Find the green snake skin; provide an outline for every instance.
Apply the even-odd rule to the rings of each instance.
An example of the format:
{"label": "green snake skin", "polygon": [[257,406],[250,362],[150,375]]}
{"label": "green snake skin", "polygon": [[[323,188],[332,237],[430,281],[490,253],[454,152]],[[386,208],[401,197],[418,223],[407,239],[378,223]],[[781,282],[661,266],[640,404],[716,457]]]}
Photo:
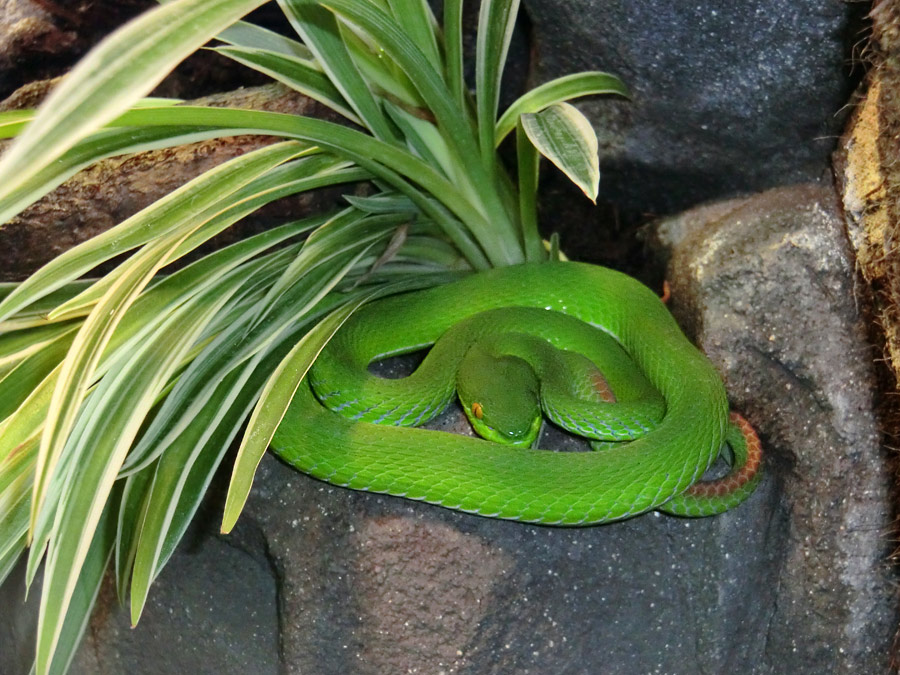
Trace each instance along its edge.
{"label": "green snake skin", "polygon": [[[706,515],[728,509],[749,496],[758,481],[758,441],[753,448],[755,465],[748,469],[746,448],[739,423],[730,421],[724,386],[708,360],[686,339],[667,309],[651,290],[626,275],[598,266],[568,262],[515,266],[478,273],[452,284],[383,299],[361,308],[336,334],[301,385],[272,442],[273,451],[295,468],[332,484],[424,501],[484,516],[560,525],[589,525],[622,519],[655,509],[686,515]],[[455,371],[473,338],[439,339],[455,325],[483,312],[509,307],[535,308],[550,317],[562,313],[603,331],[590,330],[602,347],[587,355],[607,378],[618,402],[604,404],[617,425],[640,428],[630,442],[606,443],[596,452],[562,452],[516,447],[486,440],[399,425],[420,424],[447,406],[455,392]],[[366,366],[378,359],[435,345],[416,374],[391,381],[368,374]],[[719,455],[727,434],[735,458],[729,476],[707,489],[692,488]],[[562,348],[579,349],[580,339],[561,337],[559,324],[543,330],[534,319],[528,330]],[[494,333],[503,322],[499,312],[486,322]],[[310,381],[327,406],[315,398]]]}

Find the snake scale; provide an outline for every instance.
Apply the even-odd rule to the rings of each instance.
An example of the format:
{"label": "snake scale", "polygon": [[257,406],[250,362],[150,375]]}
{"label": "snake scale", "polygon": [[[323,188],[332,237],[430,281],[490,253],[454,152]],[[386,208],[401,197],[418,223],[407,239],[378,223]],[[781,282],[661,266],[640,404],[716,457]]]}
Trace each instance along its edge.
{"label": "snake scale", "polygon": [[[597,266],[568,261],[505,267],[474,274],[454,283],[374,301],[356,312],[329,342],[300,386],[271,444],[276,453],[295,468],[333,484],[414,499],[485,516],[556,525],[588,525],[618,520],[656,509],[682,515],[706,515],[723,511],[745,499],[758,484],[761,453],[755,433],[743,419],[729,412],[724,386],[710,362],[686,338],[663,303],[651,290],[625,274]],[[407,426],[422,423],[445,408],[456,387],[453,377],[459,362],[482,335],[504,333],[505,308],[516,308],[528,325],[515,329],[567,350],[566,325],[539,328],[542,316],[566,315],[562,320],[590,331],[599,346],[596,355],[586,355],[609,385],[615,402],[600,401],[602,422],[585,424],[610,429],[597,434],[598,450],[587,452],[556,452]],[[414,376],[391,381],[368,373],[367,365],[382,358],[433,346]],[[498,384],[499,397],[518,391],[515,363],[507,370],[476,366],[473,373]],[[708,482],[700,479],[722,452],[732,460],[728,475]],[[484,404],[463,402],[471,420],[478,425]],[[452,328],[462,321],[482,326],[471,334]]]}

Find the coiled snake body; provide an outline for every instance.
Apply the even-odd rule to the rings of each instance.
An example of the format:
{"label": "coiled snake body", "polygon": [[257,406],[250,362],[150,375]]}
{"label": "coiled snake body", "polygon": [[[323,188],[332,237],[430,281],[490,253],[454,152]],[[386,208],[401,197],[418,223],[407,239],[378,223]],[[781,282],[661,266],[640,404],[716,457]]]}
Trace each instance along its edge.
{"label": "coiled snake body", "polygon": [[[375,301],[355,313],[329,343],[300,387],[271,445],[278,455],[300,470],[336,485],[416,499],[486,516],[561,525],[585,525],[623,519],[655,508],[688,516],[721,512],[749,496],[759,479],[760,452],[755,433],[738,416],[730,419],[724,385],[708,360],[687,340],[661,301],[649,289],[626,275],[598,266],[568,262],[512,266],[475,274],[455,283]],[[561,424],[575,417],[576,431],[602,442],[594,452],[555,452],[499,443],[506,430],[488,440],[395,425],[419,425],[445,408],[456,388],[456,369],[473,347],[486,341],[496,349],[513,350],[512,361],[495,371],[478,360],[463,381],[480,378],[497,385],[488,398],[515,398],[520,393],[518,374],[536,342],[591,353],[571,358],[598,373],[601,392],[587,395],[588,403],[602,410],[596,418],[562,410],[549,417]],[[435,345],[417,372],[402,380],[386,380],[367,373],[368,364],[382,358]],[[731,471],[722,479],[697,483],[725,447],[733,457]],[[477,429],[489,415],[483,400],[462,401]],[[530,445],[536,430],[528,422],[518,445]],[[510,339],[502,337],[508,330],[537,335]],[[543,317],[555,317],[549,328],[541,327]],[[544,370],[568,373],[561,364]],[[511,329],[505,325],[524,321],[528,325]]]}

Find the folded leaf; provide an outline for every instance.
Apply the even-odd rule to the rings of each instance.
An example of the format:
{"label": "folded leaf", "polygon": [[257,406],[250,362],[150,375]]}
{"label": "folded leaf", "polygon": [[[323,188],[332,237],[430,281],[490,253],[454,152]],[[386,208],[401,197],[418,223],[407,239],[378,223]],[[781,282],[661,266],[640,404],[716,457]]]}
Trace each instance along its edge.
{"label": "folded leaf", "polygon": [[565,173],[586,195],[590,199],[595,202],[598,192],[600,175],[597,137],[589,121],[572,105],[560,102],[538,113],[523,115],[521,119],[523,129],[530,140],[539,151]]}

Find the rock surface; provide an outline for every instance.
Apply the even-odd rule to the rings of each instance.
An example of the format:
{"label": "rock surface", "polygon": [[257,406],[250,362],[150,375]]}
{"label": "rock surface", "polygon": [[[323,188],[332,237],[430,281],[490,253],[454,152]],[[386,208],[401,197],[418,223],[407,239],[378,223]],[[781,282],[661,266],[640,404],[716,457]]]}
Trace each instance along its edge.
{"label": "rock surface", "polygon": [[867,300],[857,296],[855,271],[832,186],[801,185],[694,210],[660,225],[658,239],[673,250],[669,268],[676,317],[697,317],[695,340],[724,374],[734,404],[758,424],[771,453],[769,464],[783,491],[787,518],[779,546],[786,554],[766,640],[766,652],[778,666],[773,672],[886,672],[888,648],[897,620],[893,573],[889,570],[892,525],[891,454],[882,443],[874,411],[876,351],[867,343],[859,308]]}
{"label": "rock surface", "polygon": [[[857,313],[853,271],[830,189],[808,184],[702,208],[661,224],[657,241],[670,248],[673,309],[722,372],[734,404],[758,427],[767,453],[765,479],[744,505],[718,517],[694,520],[650,514],[624,522],[583,529],[556,529],[480,518],[404,500],[334,488],[300,475],[271,457],[264,458],[245,514],[231,537],[215,535],[221,495],[213,495],[191,539],[179,548],[151,595],[146,616],[136,631],[126,631],[127,619],[106,590],[75,664],[75,673],[156,672],[245,673],[248,661],[227,655],[250,653],[257,672],[320,673],[640,673],[709,672],[795,674],[885,672],[889,642],[898,619],[886,557],[890,549],[887,459],[872,410],[872,357]],[[28,612],[0,618],[0,655],[21,653]],[[0,670],[16,675],[23,671],[0,661]],[[12,633],[18,633],[18,648],[6,648]],[[438,425],[456,425],[451,411]]]}
{"label": "rock surface", "polygon": [[[0,100],[10,96],[17,88],[32,82],[62,75],[109,33],[136,16],[158,4],[155,0],[81,0],[74,2],[63,0],[0,0]],[[177,67],[155,90],[154,95],[177,98],[193,98],[249,85],[258,85],[270,81],[213,52],[201,49]],[[273,2],[251,14],[254,21],[267,26],[284,25],[283,15]]]}
{"label": "rock surface", "polygon": [[810,0],[753,0],[737,3],[598,2],[594,0],[526,0],[524,4],[532,24],[534,58],[531,73],[532,85],[579,70],[603,70],[619,75],[633,92],[631,101],[618,101],[605,97],[576,104],[589,116],[600,137],[602,164],[602,198],[632,212],[672,213],[696,203],[822,176],[842,122],[839,113],[850,94],[847,69],[849,45],[860,40],[852,21],[863,9],[859,4]]}

